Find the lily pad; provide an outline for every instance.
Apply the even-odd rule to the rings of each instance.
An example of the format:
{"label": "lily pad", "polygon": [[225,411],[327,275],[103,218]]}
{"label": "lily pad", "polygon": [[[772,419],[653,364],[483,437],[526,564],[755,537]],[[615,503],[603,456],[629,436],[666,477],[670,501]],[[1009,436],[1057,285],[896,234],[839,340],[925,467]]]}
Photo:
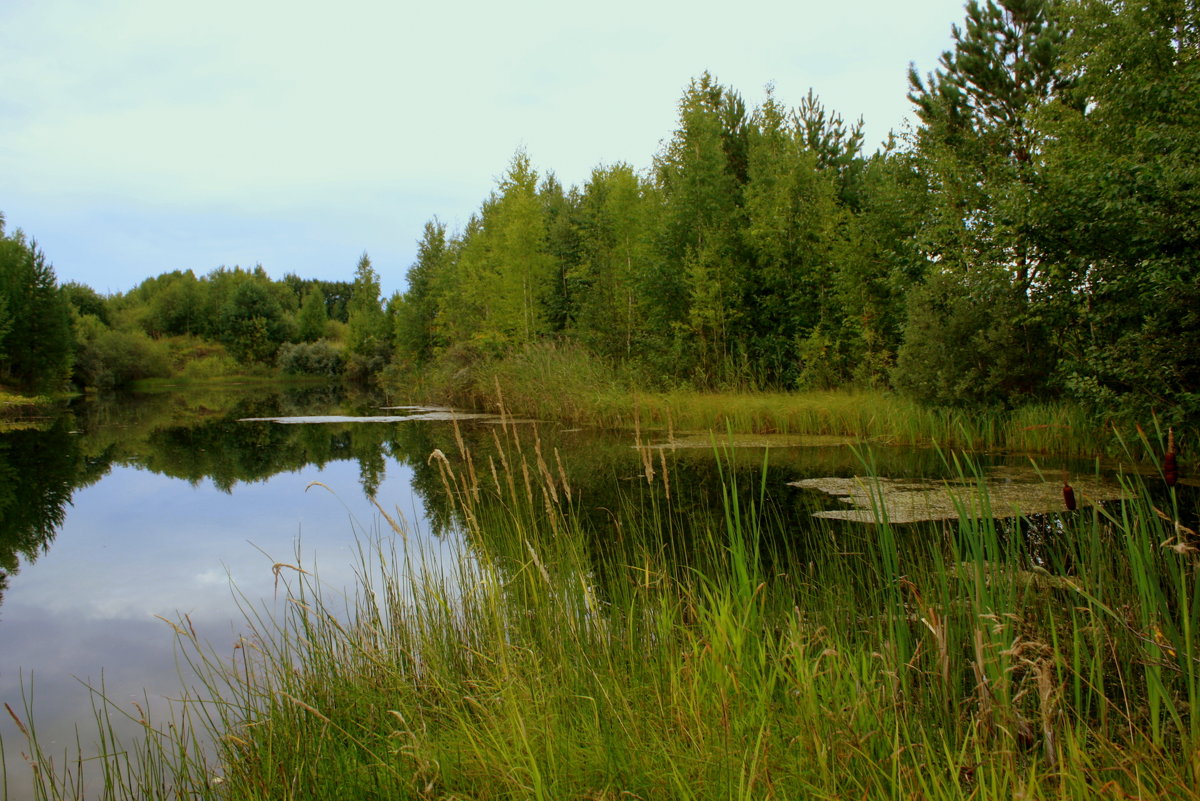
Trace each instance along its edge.
{"label": "lily pad", "polygon": [[[827,477],[788,482],[792,486],[821,491],[837,497],[851,508],[815,512],[816,517],[872,523],[878,523],[885,519],[893,523],[957,519],[964,516],[1002,518],[1065,511],[1062,483],[1046,481],[1035,469],[1004,467],[988,471],[980,481],[973,479],[954,481],[917,478],[905,479],[860,477],[849,478]],[[1118,486],[1090,477],[1071,480],[1078,506],[1122,498],[1123,494]]]}

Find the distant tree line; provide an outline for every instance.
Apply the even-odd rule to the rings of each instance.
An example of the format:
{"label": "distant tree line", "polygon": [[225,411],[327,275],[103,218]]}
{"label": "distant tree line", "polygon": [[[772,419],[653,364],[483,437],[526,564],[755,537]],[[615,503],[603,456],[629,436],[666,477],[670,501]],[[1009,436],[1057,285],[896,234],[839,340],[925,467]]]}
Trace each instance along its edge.
{"label": "distant tree line", "polygon": [[[200,277],[183,270],[152,277],[128,293],[103,298],[80,284],[57,288],[40,252],[18,232],[0,242],[0,381],[18,384],[61,381],[68,374],[85,386],[116,385],[147,375],[236,369],[240,365],[273,365],[286,372],[370,378],[385,370],[421,370],[436,362],[466,364],[546,341],[568,342],[627,370],[645,384],[777,388],[884,385],[937,404],[1012,403],[1051,396],[1075,398],[1101,408],[1193,414],[1200,409],[1200,7],[1193,0],[969,0],[951,47],[928,75],[910,67],[909,84],[918,124],[867,154],[861,127],[826,109],[812,92],[792,109],[770,92],[757,109],[707,72],[690,83],[679,102],[677,126],[646,171],[620,164],[598,166],[582,187],[565,187],[519,151],[479,210],[456,232],[434,218],[425,227],[404,291],[383,302],[378,275],[364,253],[351,283],[268,277],[262,269],[222,268]],[[30,356],[27,347],[48,348],[53,357]]]}

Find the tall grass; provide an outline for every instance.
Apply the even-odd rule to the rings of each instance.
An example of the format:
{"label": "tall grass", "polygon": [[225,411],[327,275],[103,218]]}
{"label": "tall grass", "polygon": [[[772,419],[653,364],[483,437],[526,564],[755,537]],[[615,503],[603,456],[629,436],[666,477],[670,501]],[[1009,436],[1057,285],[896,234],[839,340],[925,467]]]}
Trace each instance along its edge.
{"label": "tall grass", "polygon": [[[838,435],[883,444],[924,447],[935,445],[951,448],[1078,456],[1120,452],[1122,436],[1134,436],[1133,429],[1095,416],[1082,407],[1066,402],[1029,404],[1016,408],[933,408],[892,393],[865,389],[790,392],[700,391],[684,387],[650,389],[661,383],[652,376],[631,374],[628,367],[611,365],[578,346],[543,343],[513,352],[498,360],[465,358],[461,361],[448,360],[393,381],[392,393],[409,401],[445,403],[495,411],[498,387],[507,408],[521,415],[573,425],[631,429],[635,424],[662,429],[723,432],[730,429],[742,434]],[[1184,449],[1192,450],[1195,431],[1180,436]]]}
{"label": "tall grass", "polygon": [[[177,631],[188,663],[204,683],[184,704],[186,725],[155,729],[140,751],[106,742],[107,758],[63,771],[37,757],[43,798],[79,797],[80,770],[100,772],[101,798],[535,798],[539,799],[882,798],[1193,798],[1200,783],[1200,727],[1194,714],[1200,690],[1200,579],[1194,533],[1185,526],[1195,502],[1138,477],[1128,477],[1126,501],[1007,525],[989,517],[983,482],[976,500],[983,515],[917,525],[863,525],[820,519],[795,527],[772,502],[760,478],[723,467],[721,512],[697,517],[664,452],[637,447],[641,477],[601,531],[584,526],[584,499],[539,439],[506,424],[494,433],[495,454],[481,464],[459,437],[454,452],[432,454],[465,538],[452,561],[440,561],[396,528],[393,536],[362,540],[358,590],[348,599],[329,594],[313,568],[298,561],[274,566],[286,609],[275,616],[247,609],[246,635],[231,654],[211,651],[182,619]],[[960,456],[953,462],[963,479],[979,475],[972,461]],[[196,744],[208,736],[214,743],[208,755]]]}

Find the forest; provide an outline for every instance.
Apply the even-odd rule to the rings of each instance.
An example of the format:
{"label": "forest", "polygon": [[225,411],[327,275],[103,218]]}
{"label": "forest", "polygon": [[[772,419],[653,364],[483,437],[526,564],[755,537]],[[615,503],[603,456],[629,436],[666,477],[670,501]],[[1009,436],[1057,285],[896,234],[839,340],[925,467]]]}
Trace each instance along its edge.
{"label": "forest", "polygon": [[379,276],[364,252],[347,282],[271,278],[262,267],[168,272],[109,297],[76,283],[61,284],[35,240],[0,223],[0,385],[28,391],[120,387],[148,377],[200,379],[237,374],[320,376],[363,382],[459,372],[532,347],[555,347],[607,365],[639,388],[775,390],[873,387],[941,406],[1011,406],[1041,399],[1068,399],[1106,415],[1155,413],[1175,423],[1200,413],[1200,9],[1194,0],[971,0],[932,72],[909,66],[909,92],[916,123],[868,153],[861,122],[847,121],[811,91],[793,108],[772,93],[751,109],[738,92],[707,72],[690,81],[678,103],[677,124],[645,170],[623,163],[598,165],[584,185],[567,187],[520,150],[462,230],[450,230],[434,216],[425,226],[404,292],[382,299]]}

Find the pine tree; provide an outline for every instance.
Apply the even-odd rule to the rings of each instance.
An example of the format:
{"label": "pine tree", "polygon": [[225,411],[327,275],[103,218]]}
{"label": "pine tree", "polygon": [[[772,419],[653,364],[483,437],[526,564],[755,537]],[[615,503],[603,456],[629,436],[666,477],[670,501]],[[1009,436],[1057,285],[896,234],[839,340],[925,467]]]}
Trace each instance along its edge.
{"label": "pine tree", "polygon": [[910,97],[922,123],[916,139],[931,186],[938,200],[926,237],[930,251],[946,265],[966,270],[1005,266],[1020,289],[1027,290],[1038,277],[1039,259],[1028,235],[1031,220],[1028,207],[1037,164],[1038,137],[1032,121],[1033,110],[1063,90],[1069,81],[1060,67],[1064,35],[1051,16],[1054,0],[969,0],[965,28],[953,26],[954,49],[941,54],[941,67],[923,81],[914,66],[909,68]]}
{"label": "pine tree", "polygon": [[664,203],[663,228],[653,292],[658,302],[650,309],[660,330],[673,333],[672,353],[678,366],[691,369],[700,383],[711,383],[723,380],[728,369],[745,351],[740,329],[748,265],[739,231],[744,225],[743,188],[748,178],[748,125],[744,104],[739,96],[706,73],[690,85],[680,103],[679,123],[674,135],[656,161],[656,176]]}
{"label": "pine tree", "polygon": [[51,390],[60,388],[69,378],[75,350],[69,303],[58,286],[53,268],[35,242],[27,241],[21,230],[6,236],[0,217],[0,380],[24,389]]}
{"label": "pine tree", "polygon": [[[1061,67],[1063,35],[1051,15],[1055,0],[969,0],[965,28],[953,27],[954,48],[942,54],[940,68],[922,82],[914,66],[910,71],[910,95],[922,123],[916,137],[920,168],[933,196],[920,237],[932,266],[928,289],[915,288],[909,304],[910,317],[898,364],[897,381],[920,395],[920,387],[944,386],[919,374],[925,370],[943,369],[963,375],[979,373],[979,379],[955,398],[941,390],[925,399],[946,402],[995,399],[1018,392],[1035,394],[1044,391],[1058,354],[1038,305],[1045,281],[1046,261],[1033,236],[1032,204],[1039,178],[1040,142],[1033,120],[1034,111],[1066,88],[1069,83]],[[996,334],[990,341],[1005,342],[1005,359],[988,358],[981,350],[962,349],[955,321],[964,307],[973,310],[964,317]],[[933,351],[964,360],[960,364],[933,364],[924,355]],[[937,303],[944,296],[956,299],[952,308]]]}

